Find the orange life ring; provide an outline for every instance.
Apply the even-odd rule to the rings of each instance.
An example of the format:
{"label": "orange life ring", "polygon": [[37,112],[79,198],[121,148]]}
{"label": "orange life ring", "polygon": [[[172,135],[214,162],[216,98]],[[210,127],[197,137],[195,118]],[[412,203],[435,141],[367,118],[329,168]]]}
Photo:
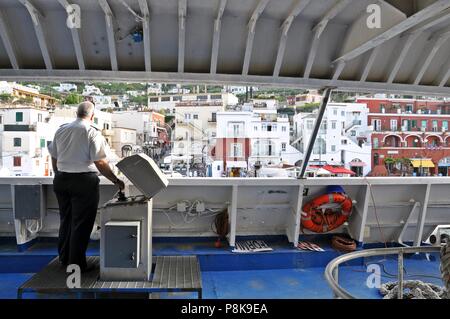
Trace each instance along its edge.
{"label": "orange life ring", "polygon": [[[336,229],[349,219],[352,209],[352,200],[347,195],[340,193],[331,193],[329,194],[325,194],[317,197],[303,206],[301,216],[301,223],[302,227],[317,233],[324,233]],[[329,209],[321,210],[321,206],[329,203],[335,203],[340,204],[340,211],[338,212]]]}

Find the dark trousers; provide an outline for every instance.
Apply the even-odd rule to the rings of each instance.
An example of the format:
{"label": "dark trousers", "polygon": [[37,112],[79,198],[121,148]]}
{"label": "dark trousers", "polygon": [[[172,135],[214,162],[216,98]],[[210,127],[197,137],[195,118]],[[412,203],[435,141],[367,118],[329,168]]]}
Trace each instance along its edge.
{"label": "dark trousers", "polygon": [[55,176],[53,183],[55,193],[58,201],[60,213],[60,222],[58,252],[61,263],[66,264],[77,264],[82,269],[86,268],[86,252],[90,237],[95,221],[99,199],[99,177],[94,173],[70,173],[58,172]]}

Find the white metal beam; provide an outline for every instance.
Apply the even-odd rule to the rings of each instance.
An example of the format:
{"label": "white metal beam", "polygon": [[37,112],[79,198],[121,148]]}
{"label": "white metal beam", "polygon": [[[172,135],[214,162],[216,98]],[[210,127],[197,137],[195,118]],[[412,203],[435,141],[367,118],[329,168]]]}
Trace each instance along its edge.
{"label": "white metal beam", "polygon": [[414,32],[407,35],[407,39],[405,41],[399,54],[395,56],[392,67],[390,68],[391,70],[389,74],[387,82],[392,84],[394,80],[406,56],[415,40],[417,39],[420,34],[420,32]]}
{"label": "white metal beam", "polygon": [[222,17],[226,6],[227,0],[220,0],[217,16],[214,22],[214,29],[212,47],[211,59],[210,68],[210,72],[211,74],[215,74],[217,70],[217,63],[219,48],[220,36]]}
{"label": "white metal beam", "polygon": [[443,66],[436,79],[434,82],[440,87],[444,87],[445,85],[448,81],[450,77],[450,58]]}
{"label": "white metal beam", "polygon": [[105,15],[105,18],[107,33],[108,42],[111,65],[111,69],[114,71],[118,71],[117,53],[116,48],[116,44],[114,28],[114,16],[110,7],[107,0],[98,0],[101,7]]}
{"label": "white metal beam", "polygon": [[417,64],[421,67],[420,68],[415,76],[414,82],[414,85],[418,85],[422,79],[426,71],[437,53],[445,42],[450,38],[450,34],[444,34],[441,36],[437,37],[434,41],[433,46],[432,48],[424,58],[421,63]]}
{"label": "white metal beam", "polygon": [[257,20],[264,10],[267,4],[270,0],[260,0],[257,6],[252,15],[248,24],[248,32],[245,52],[243,66],[242,71],[242,75],[247,75],[248,73],[251,55],[253,46],[253,42],[255,33],[255,28]]}
{"label": "white metal beam", "polygon": [[382,44],[403,32],[415,26],[419,25],[426,20],[431,18],[442,11],[447,9],[450,5],[450,0],[438,0],[430,5],[413,15],[394,26],[377,36],[365,42],[359,46],[346,53],[334,61],[343,60],[348,61],[357,57],[371,49],[378,46]]}
{"label": "white metal beam", "polygon": [[336,66],[335,64],[335,69],[333,74],[332,76],[332,80],[338,80],[342,72],[345,67],[346,63],[342,61],[340,61]]}
{"label": "white metal beam", "polygon": [[308,56],[306,65],[303,77],[309,79],[312,68],[318,49],[319,44],[320,42],[320,38],[325,29],[329,22],[341,12],[348,5],[349,5],[352,0],[341,0],[332,7],[327,12],[322,18],[319,23],[316,24],[312,29],[313,33],[314,31],[313,39]]}
{"label": "white metal beam", "polygon": [[178,41],[178,72],[184,72],[185,49],[185,29],[186,25],[187,5],[187,1],[185,0],[179,0],[178,5],[178,20],[179,24]]}
{"label": "white metal beam", "polygon": [[146,72],[151,71],[151,62],[150,39],[150,14],[148,5],[147,0],[137,0],[139,1],[139,5],[142,17],[143,33],[144,58],[145,62],[145,68]]}
{"label": "white metal beam", "polygon": [[[85,65],[81,44],[79,33],[77,28],[70,28],[73,43],[76,56],[79,69],[84,70],[85,69]],[[66,0],[58,0],[61,5],[63,6],[66,11],[69,6],[70,6],[69,2]]]}
{"label": "white metal beam", "polygon": [[422,241],[423,231],[426,218],[429,199],[431,188],[431,184],[426,184],[426,186],[425,195],[422,203],[421,204],[421,209],[418,217],[417,224],[416,234],[414,244],[414,246],[420,246]]}
{"label": "white metal beam", "polygon": [[276,60],[273,73],[273,76],[279,76],[280,71],[285,51],[287,39],[287,35],[290,28],[294,20],[306,7],[312,0],[298,0],[281,26],[280,40],[277,52]]}
{"label": "white metal beam", "polygon": [[26,8],[31,16],[35,32],[38,42],[42,55],[46,68],[46,69],[51,70],[53,69],[53,63],[48,47],[48,45],[44,30],[43,29],[41,20],[44,16],[40,11],[36,9],[32,3],[28,0],[19,0],[19,2],[23,4]]}
{"label": "white metal beam", "polygon": [[5,20],[1,11],[0,12],[0,37],[2,40],[6,51],[10,61],[10,63],[13,69],[19,69],[19,65],[18,61],[15,47],[10,34],[10,29]]}
{"label": "white metal beam", "polygon": [[360,78],[360,82],[365,82],[371,69],[378,54],[379,50],[380,47],[377,47],[373,49],[367,61]]}
{"label": "white metal beam", "polygon": [[141,82],[155,82],[218,85],[262,86],[311,89],[320,89],[329,86],[335,86],[341,91],[345,91],[371,93],[400,93],[403,95],[419,95],[450,96],[450,87],[446,86],[442,87],[427,85],[417,85],[397,83],[390,84],[381,82],[364,82],[344,80],[333,81],[328,79],[306,79],[298,77],[280,77],[253,75],[243,76],[239,74],[218,74],[212,75],[208,73],[187,73],[165,72],[123,71],[113,71],[91,70],[80,71],[78,70],[26,70],[0,69],[0,78],[7,81],[85,81]]}

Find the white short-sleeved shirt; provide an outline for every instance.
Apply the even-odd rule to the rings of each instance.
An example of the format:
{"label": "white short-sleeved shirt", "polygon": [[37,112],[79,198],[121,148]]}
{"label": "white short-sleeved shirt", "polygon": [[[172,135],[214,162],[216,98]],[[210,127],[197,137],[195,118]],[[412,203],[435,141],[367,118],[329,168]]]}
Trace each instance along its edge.
{"label": "white short-sleeved shirt", "polygon": [[78,119],[71,123],[63,125],[57,130],[53,141],[48,147],[50,155],[57,160],[58,171],[71,173],[88,172],[97,172],[94,162],[95,161],[107,158],[107,147],[106,142],[100,131],[96,128],[90,125],[90,121]]}

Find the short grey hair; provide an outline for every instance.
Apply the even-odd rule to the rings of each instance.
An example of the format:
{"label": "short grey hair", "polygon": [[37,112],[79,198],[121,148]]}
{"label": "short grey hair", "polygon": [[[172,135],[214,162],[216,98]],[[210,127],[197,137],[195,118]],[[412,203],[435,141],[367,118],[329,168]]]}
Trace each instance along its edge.
{"label": "short grey hair", "polygon": [[93,115],[94,109],[95,107],[93,103],[88,101],[86,101],[81,103],[80,103],[77,109],[77,117],[80,118],[88,118]]}

